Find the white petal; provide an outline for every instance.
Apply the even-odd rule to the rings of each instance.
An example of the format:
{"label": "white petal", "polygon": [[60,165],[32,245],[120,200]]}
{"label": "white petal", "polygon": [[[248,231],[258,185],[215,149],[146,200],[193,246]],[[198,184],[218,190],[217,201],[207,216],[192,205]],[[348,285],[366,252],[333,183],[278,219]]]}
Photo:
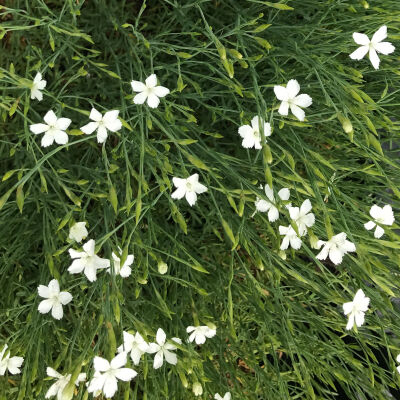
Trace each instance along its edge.
{"label": "white petal", "polygon": [[81,127],[80,130],[86,134],[90,134],[94,132],[98,127],[98,122],[91,122]]}
{"label": "white petal", "polygon": [[295,115],[298,120],[303,121],[304,121],[305,117],[305,112],[299,107],[294,104],[291,104],[290,106],[291,112]]}
{"label": "white petal", "polygon": [[176,177],[172,177],[174,178],[172,180],[175,186],[175,187],[179,187],[184,186],[186,185],[186,181],[188,180]]}
{"label": "white petal", "polygon": [[35,134],[40,134],[47,131],[49,128],[49,126],[45,124],[41,123],[36,124],[30,125],[30,131]]}
{"label": "white petal", "polygon": [[278,110],[278,112],[280,115],[287,116],[288,114],[289,107],[289,103],[286,101],[282,101]]}
{"label": "white petal", "polygon": [[394,216],[392,208],[390,205],[385,205],[382,210],[383,218],[384,222],[382,222],[386,225],[392,225],[394,222]]}
{"label": "white petal", "polygon": [[299,207],[289,207],[288,209],[290,217],[292,220],[296,220],[299,216],[300,211]]}
{"label": "white petal", "polygon": [[336,248],[329,250],[329,257],[332,262],[336,265],[340,264],[342,261],[343,257],[343,253],[338,249],[334,249]]}
{"label": "white petal", "polygon": [[266,201],[267,200],[258,199],[255,203],[255,204],[257,211],[262,212],[267,212],[270,208],[272,206],[271,203]]}
{"label": "white petal", "polygon": [[102,125],[98,127],[97,134],[97,139],[98,143],[104,143],[108,137],[107,130],[105,127],[105,126]]}
{"label": "white petal", "polygon": [[367,35],[360,33],[354,32],[353,34],[353,38],[355,42],[356,43],[362,46],[368,46],[370,42],[370,41]]}
{"label": "white petal", "polygon": [[289,98],[287,89],[284,87],[279,85],[275,85],[277,86],[274,86],[274,92],[278,100],[283,101],[287,101],[288,99]]}
{"label": "white petal", "polygon": [[52,110],[50,110],[45,114],[44,119],[44,120],[48,125],[53,126],[57,123],[57,118],[55,114]]}
{"label": "white petal", "polygon": [[43,147],[47,147],[53,144],[54,140],[54,136],[52,134],[48,134],[47,131],[43,137],[42,136],[41,142],[41,146]]}
{"label": "white petal", "polygon": [[147,91],[143,91],[135,96],[133,100],[135,104],[142,104],[146,101],[148,94],[147,96]]}
{"label": "white petal", "polygon": [[57,144],[61,144],[62,145],[68,143],[68,136],[66,132],[59,130],[54,134],[54,138]]}
{"label": "white petal", "polygon": [[50,281],[48,286],[51,293],[58,294],[60,291],[58,280],[54,279]]}
{"label": "white petal", "polygon": [[42,101],[43,97],[43,95],[41,91],[37,88],[33,88],[32,90],[31,88],[31,99],[37,99],[38,101]]}
{"label": "white petal", "polygon": [[122,128],[122,124],[120,120],[118,118],[119,111],[118,110],[114,110],[106,113],[103,118],[104,123],[107,129],[111,131],[111,132],[115,132],[121,129]]}
{"label": "white petal", "polygon": [[346,326],[346,330],[348,330],[352,329],[352,328],[354,324],[354,313],[351,313],[349,316],[348,322]]}
{"label": "white petal", "polygon": [[340,249],[346,252],[355,252],[356,250],[356,248],[355,244],[347,240],[346,239],[344,243]]}
{"label": "white petal", "polygon": [[45,398],[47,399],[53,397],[57,395],[59,389],[59,385],[57,381],[56,383],[52,384],[46,393]]}
{"label": "white petal", "polygon": [[290,79],[286,87],[289,98],[290,99],[292,99],[296,97],[300,90],[300,86],[297,80],[293,79]]}
{"label": "white petal", "polygon": [[114,396],[114,395],[118,389],[117,379],[113,376],[106,376],[104,383],[103,392],[106,398],[110,398]]}
{"label": "white petal", "polygon": [[64,131],[68,128],[72,121],[68,118],[59,118],[54,126],[58,129],[62,131]]}
{"label": "white petal", "polygon": [[385,55],[391,54],[391,53],[395,51],[395,48],[391,43],[387,42],[382,42],[374,45],[375,50]]}
{"label": "white petal", "polygon": [[59,301],[60,299],[61,304],[65,305],[72,301],[73,296],[70,293],[66,292],[60,292],[59,297]]}
{"label": "white petal", "polygon": [[123,367],[126,364],[127,360],[127,356],[125,352],[122,352],[112,359],[111,364],[110,362],[111,368],[116,369]]}
{"label": "white petal", "polygon": [[75,259],[77,260],[74,260],[68,269],[68,273],[69,272],[72,274],[81,273],[84,269],[86,264],[85,260],[79,259]]}
{"label": "white petal", "polygon": [[244,138],[242,142],[242,147],[245,148],[251,148],[255,146],[255,140],[254,136],[248,136]]}
{"label": "white petal", "polygon": [[186,188],[185,186],[181,186],[171,194],[171,197],[174,199],[181,199],[185,196],[186,192]]}
{"label": "white petal", "polygon": [[197,200],[197,196],[196,192],[192,191],[187,191],[185,195],[185,197],[190,206],[196,205],[195,204]]}
{"label": "white petal", "polygon": [[302,204],[300,208],[300,213],[304,215],[309,213],[311,211],[312,207],[312,205],[309,199],[306,199]]}
{"label": "white petal", "polygon": [[37,83],[42,80],[42,74],[39,72],[38,71],[34,78],[33,82],[36,83]]}
{"label": "white petal", "polygon": [[372,221],[370,221],[366,223],[365,222],[364,226],[366,230],[370,230],[374,228],[376,224],[376,223]]}
{"label": "white petal", "polygon": [[38,307],[38,311],[43,314],[48,313],[51,309],[53,306],[53,300],[51,299],[47,299],[42,301],[41,302]]}
{"label": "white petal", "polygon": [[360,60],[364,58],[364,57],[367,53],[369,49],[369,47],[367,46],[362,46],[360,47],[350,54],[350,58],[354,60]]}
{"label": "white petal", "polygon": [[281,200],[286,201],[289,199],[290,195],[290,190],[287,188],[283,188],[278,192],[278,196],[279,196]]}
{"label": "white petal", "polygon": [[102,115],[99,111],[94,108],[92,108],[90,113],[89,118],[93,121],[98,122],[102,120]]}
{"label": "white petal", "polygon": [[370,216],[376,220],[380,218],[382,218],[381,217],[383,213],[383,209],[380,207],[376,205],[373,205],[370,210]]}
{"label": "white petal", "polygon": [[264,188],[265,193],[268,199],[272,202],[274,202],[274,193],[271,187],[267,184],[266,184]]}
{"label": "white petal", "polygon": [[206,186],[202,184],[198,183],[194,185],[193,186],[193,190],[198,194],[200,194],[206,192],[208,190]]}
{"label": "white petal", "polygon": [[374,233],[374,237],[379,239],[380,238],[383,236],[385,232],[383,228],[379,226],[377,226]]}
{"label": "white petal", "polygon": [[273,205],[271,205],[271,206],[268,213],[268,218],[269,222],[273,222],[276,221],[279,217],[279,212],[277,208]]}
{"label": "white petal", "polygon": [[83,249],[88,255],[92,256],[94,255],[95,247],[95,241],[92,239],[91,239],[83,245]]}
{"label": "white petal", "polygon": [[24,360],[24,358],[22,357],[11,357],[8,361],[8,369],[11,374],[18,374],[21,372],[19,368],[20,368]]}
{"label": "white petal", "polygon": [[161,328],[159,328],[156,334],[156,340],[159,345],[162,346],[165,344],[166,339],[166,335],[163,329]]}
{"label": "white petal", "polygon": [[124,265],[120,270],[120,276],[123,278],[129,277],[131,274],[131,269],[128,265]]}
{"label": "white petal", "polygon": [[353,304],[355,303],[351,302],[347,302],[343,304],[343,311],[345,315],[348,315],[353,309]]}
{"label": "white petal", "polygon": [[358,312],[356,313],[355,314],[355,321],[357,326],[360,327],[364,324],[364,314],[365,316],[364,312]]}
{"label": "white petal", "polygon": [[373,44],[380,42],[386,38],[387,36],[387,26],[383,25],[385,26],[380,27],[374,34],[372,37],[371,42],[375,43]]}
{"label": "white petal", "polygon": [[116,371],[115,376],[120,380],[125,381],[129,381],[135,378],[137,374],[137,372],[132,369],[128,368],[121,368]]}
{"label": "white petal", "polygon": [[153,368],[156,369],[160,368],[163,364],[163,353],[162,351],[158,351],[155,355],[153,364]]}
{"label": "white petal", "polygon": [[286,250],[288,248],[289,244],[289,238],[286,236],[285,236],[282,241],[280,248],[282,250]]}
{"label": "white petal", "polygon": [[243,138],[253,137],[254,135],[254,129],[249,125],[243,125],[239,127],[238,131],[239,135]]}
{"label": "white petal", "polygon": [[157,78],[155,74],[151,74],[150,76],[146,78],[145,83],[148,88],[154,88],[156,86],[157,82]]}
{"label": "white petal", "polygon": [[290,244],[292,248],[297,250],[301,248],[302,243],[301,239],[299,237],[295,236],[290,238]]}
{"label": "white petal", "polygon": [[86,265],[84,271],[84,273],[87,278],[90,282],[93,282],[97,280],[97,276],[96,274],[97,270],[95,266],[91,265]]}
{"label": "white petal", "polygon": [[73,249],[69,249],[69,253],[71,258],[73,259],[77,258],[81,258],[82,257],[84,253],[79,251],[77,251]]}
{"label": "white petal", "polygon": [[372,64],[375,69],[379,69],[380,60],[375,50],[371,48],[369,51],[369,58]]}
{"label": "white petal", "polygon": [[326,260],[326,257],[327,259],[329,253],[329,249],[328,246],[325,245],[320,252],[316,257],[317,259],[322,260]]}
{"label": "white petal", "polygon": [[61,303],[57,303],[53,305],[52,310],[52,316],[57,320],[58,320],[62,319],[63,315],[63,309]]}
{"label": "white petal", "polygon": [[95,358],[94,356],[93,365],[95,370],[100,372],[104,372],[110,369],[110,365],[108,361],[106,359],[96,356]]}
{"label": "white petal", "polygon": [[169,364],[176,365],[177,363],[177,358],[176,354],[167,350],[164,350],[164,355],[166,360]]}
{"label": "white petal", "polygon": [[151,93],[148,95],[147,102],[148,106],[152,108],[157,108],[160,102],[159,98],[155,95],[156,94]]}
{"label": "white petal", "polygon": [[39,296],[45,298],[49,298],[50,296],[50,291],[48,287],[44,285],[39,285],[38,288],[38,292]]}
{"label": "white petal", "polygon": [[161,86],[156,86],[155,88],[154,86],[153,92],[156,96],[160,97],[164,97],[170,93],[170,90],[168,88]]}
{"label": "white petal", "polygon": [[294,104],[300,107],[304,108],[309,107],[312,103],[312,99],[309,95],[305,94],[300,94],[302,95],[297,96],[293,101]]}
{"label": "white petal", "polygon": [[146,90],[146,85],[143,83],[139,81],[132,80],[131,82],[131,86],[134,92],[142,92]]}

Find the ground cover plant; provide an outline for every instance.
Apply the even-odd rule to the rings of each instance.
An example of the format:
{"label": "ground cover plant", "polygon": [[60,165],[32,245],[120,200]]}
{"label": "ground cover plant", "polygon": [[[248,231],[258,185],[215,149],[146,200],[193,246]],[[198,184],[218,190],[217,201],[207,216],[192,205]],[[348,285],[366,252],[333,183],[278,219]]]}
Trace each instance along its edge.
{"label": "ground cover plant", "polygon": [[165,0],[153,1],[105,0],[0,1],[0,289],[0,399],[227,399],[384,399],[400,397],[399,251],[399,222],[400,8],[399,1],[317,0],[270,1],[254,0]]}

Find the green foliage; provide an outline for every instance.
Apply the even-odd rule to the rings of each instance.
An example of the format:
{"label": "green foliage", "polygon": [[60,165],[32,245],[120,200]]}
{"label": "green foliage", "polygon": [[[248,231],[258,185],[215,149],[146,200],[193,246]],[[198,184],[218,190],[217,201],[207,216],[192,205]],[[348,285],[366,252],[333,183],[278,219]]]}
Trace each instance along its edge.
{"label": "green foliage", "polygon": [[[190,386],[198,380],[203,386],[205,400],[230,390],[233,399],[335,399],[384,399],[400,385],[395,359],[400,350],[400,309],[393,299],[399,296],[399,234],[388,227],[382,241],[363,228],[371,205],[391,203],[397,219],[400,206],[398,148],[400,112],[398,52],[381,58],[381,69],[375,72],[368,59],[353,62],[348,55],[357,48],[351,37],[354,31],[370,34],[388,24],[389,40],[400,50],[399,0],[364,1],[344,0],[299,0],[272,2],[257,0],[147,0],[5,1],[0,10],[0,289],[0,346],[7,341],[13,354],[25,357],[21,375],[0,377],[0,399],[42,399],[52,382],[45,380],[47,365],[64,373],[93,375],[92,360],[95,355],[109,356],[122,342],[122,330],[138,330],[150,341],[161,326],[169,337],[185,337],[188,324],[215,322],[218,334],[199,348],[185,342],[178,349],[178,365],[152,370],[152,356],[146,355],[137,368],[137,379],[121,385],[115,399],[194,399]],[[89,283],[83,274],[70,276],[68,248],[79,248],[68,241],[68,230],[74,221],[86,221],[102,257],[110,258],[118,246],[136,256],[131,276],[125,280],[100,271],[97,282]],[[254,214],[256,196],[263,197],[259,184],[271,183],[275,191],[289,186],[293,205],[298,206],[309,197],[317,220],[299,251],[281,252],[278,226],[291,223],[286,209],[282,205],[280,220],[270,224],[265,214]],[[273,85],[285,83],[296,78],[313,100],[305,122],[279,115]],[[38,123],[49,109],[72,120],[68,145],[40,148],[40,139],[29,131],[29,124]],[[54,278],[74,296],[60,322],[38,312],[37,286]],[[101,111],[119,109],[124,128],[108,137],[105,145],[98,145],[94,134],[84,137],[78,128],[86,124],[92,105]],[[343,231],[356,246],[358,252],[347,255],[339,266],[317,260],[310,241],[316,236],[322,240]],[[130,80],[143,80],[153,72],[171,92],[155,110],[134,104]],[[271,122],[273,133],[262,151],[242,149],[237,128],[258,114]],[[172,176],[187,177],[196,172],[208,189],[192,208],[184,201],[171,200]],[[359,287],[372,299],[364,327],[348,332],[341,304],[351,300]],[[48,82],[41,102],[30,99],[30,83],[38,70]],[[85,385],[79,386],[76,399],[87,399]],[[168,274],[158,273],[158,262],[168,263]]]}

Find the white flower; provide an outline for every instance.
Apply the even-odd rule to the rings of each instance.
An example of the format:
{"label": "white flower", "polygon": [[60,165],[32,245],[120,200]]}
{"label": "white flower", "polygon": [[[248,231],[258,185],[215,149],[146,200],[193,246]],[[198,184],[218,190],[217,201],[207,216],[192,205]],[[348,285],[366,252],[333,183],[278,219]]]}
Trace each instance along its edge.
{"label": "white flower", "polygon": [[305,112],[301,109],[309,107],[312,103],[312,98],[306,94],[302,94],[298,95],[300,90],[300,86],[296,79],[292,79],[287,83],[286,87],[278,85],[274,87],[274,91],[277,99],[281,101],[281,104],[278,111],[279,114],[286,116],[288,115],[289,108],[299,121],[304,121],[305,117]]}
{"label": "white flower", "polygon": [[381,238],[384,234],[384,229],[380,226],[376,224],[378,223],[384,225],[392,225],[394,222],[394,215],[392,209],[390,205],[385,205],[384,207],[380,207],[376,205],[373,205],[370,210],[370,214],[374,221],[370,221],[364,224],[364,226],[367,230],[371,230],[376,226],[374,234],[374,238]]}
{"label": "white flower", "polygon": [[94,359],[94,364],[95,374],[90,383],[88,389],[88,393],[97,393],[101,390],[106,398],[112,398],[118,389],[118,380],[126,381],[131,381],[137,374],[137,372],[129,368],[123,368],[128,360],[125,352],[123,352],[114,357],[110,362],[103,358],[96,356]]}
{"label": "white flower", "polygon": [[72,121],[67,118],[58,118],[52,110],[49,110],[44,117],[44,121],[46,124],[41,123],[30,125],[30,129],[32,133],[37,134],[45,133],[41,141],[41,147],[47,147],[53,144],[54,140],[58,144],[62,145],[68,143],[68,136],[65,131],[69,126]]}
{"label": "white flower", "polygon": [[231,400],[231,396],[230,392],[226,392],[224,396],[225,397],[223,397],[217,393],[216,395],[215,393],[214,399],[217,400]]}
{"label": "white flower", "polygon": [[153,108],[157,108],[160,102],[159,98],[164,97],[170,93],[169,89],[165,87],[161,86],[157,86],[157,78],[155,74],[151,74],[145,81],[145,84],[139,81],[132,80],[131,85],[134,92],[141,92],[135,96],[133,100],[135,104],[143,104],[147,98],[147,103],[149,107]]}
{"label": "white flower", "polygon": [[112,132],[116,132],[120,130],[122,126],[121,122],[118,118],[119,111],[117,110],[108,111],[103,115],[93,107],[88,118],[95,122],[91,122],[84,126],[79,129],[86,134],[92,134],[97,128],[97,139],[98,143],[102,143],[106,140],[108,135],[107,130]]}
{"label": "white flower", "polygon": [[364,317],[365,313],[368,309],[370,298],[366,297],[362,289],[359,289],[356,294],[352,302],[348,302],[343,304],[343,310],[345,315],[348,315],[349,319],[346,327],[347,331],[353,328],[355,322],[358,327],[363,325],[364,321]]}
{"label": "white flower", "polygon": [[361,46],[356,50],[350,54],[350,57],[355,60],[359,60],[363,59],[365,55],[369,52],[369,58],[372,64],[375,69],[379,69],[380,60],[376,52],[387,55],[395,51],[395,47],[391,43],[387,42],[382,42],[387,36],[387,26],[383,26],[374,33],[370,41],[367,35],[355,32],[353,34],[353,38],[355,42]]}
{"label": "white flower", "polygon": [[[118,255],[113,252],[112,251],[112,256],[114,263],[114,273],[115,275],[119,275],[124,278],[128,277],[131,273],[131,269],[130,267],[132,264],[134,260],[134,255],[127,255],[126,259],[122,267],[121,266],[121,260],[118,256]],[[107,269],[107,273],[111,273],[111,268]],[[120,255],[122,252],[121,248],[118,248]]]}
{"label": "white flower", "polygon": [[[399,364],[400,362],[400,354],[398,354],[396,358],[396,360]],[[400,365],[398,367],[397,365],[397,370],[400,374]]]}
{"label": "white flower", "polygon": [[93,282],[97,279],[96,275],[97,269],[108,268],[110,267],[110,261],[99,257],[94,253],[95,249],[95,240],[90,240],[83,245],[83,251],[78,251],[71,249],[69,249],[70,258],[75,259],[67,270],[72,274],[80,273],[83,271],[89,281]]}
{"label": "white flower", "polygon": [[25,358],[21,357],[10,357],[10,352],[7,352],[6,356],[5,354],[8,348],[8,344],[5,344],[1,352],[0,353],[0,376],[4,376],[7,369],[11,374],[20,374],[20,368]]}
{"label": "white flower", "polygon": [[194,382],[196,383],[193,383],[192,389],[195,396],[201,396],[203,393],[203,389],[200,383],[198,382]]}
{"label": "white flower", "polygon": [[[166,335],[163,329],[159,328],[156,335],[156,343],[150,343],[147,352],[151,354],[156,353],[154,359],[153,368],[156,369],[160,368],[163,364],[164,355],[165,356],[165,360],[169,363],[173,365],[177,365],[177,355],[172,352],[178,348],[170,343],[166,343]],[[172,338],[172,340],[178,343],[181,343],[181,340],[178,338]]]}
{"label": "white flower", "polygon": [[216,329],[211,329],[210,327],[206,326],[188,326],[186,330],[188,333],[192,332],[190,336],[189,337],[189,342],[191,342],[195,341],[197,345],[204,344],[206,340],[206,338],[211,338],[215,336],[216,334]]}
{"label": "white flower", "polygon": [[188,202],[191,207],[196,203],[197,199],[197,194],[203,193],[207,191],[207,187],[203,185],[198,182],[199,176],[198,174],[194,174],[189,177],[185,179],[174,177],[173,182],[177,189],[172,193],[171,197],[174,199],[182,199],[184,196]]}
{"label": "white flower", "polygon": [[[279,212],[275,202],[274,193],[271,187],[267,183],[265,186],[265,193],[268,200],[264,200],[257,197],[255,204],[257,211],[262,212],[268,212],[268,219],[271,223],[277,220],[279,216]],[[290,192],[288,188],[282,188],[278,193],[279,198],[284,201],[288,200],[290,196]]]}
{"label": "white flower", "polygon": [[310,200],[306,199],[302,204],[300,208],[298,207],[288,207],[289,211],[290,217],[297,225],[300,237],[306,234],[308,228],[314,225],[315,221],[315,217],[313,213],[310,213],[312,206]]}
{"label": "white flower", "polygon": [[88,232],[86,228],[86,222],[78,222],[71,226],[69,233],[69,237],[71,240],[75,240],[76,242],[80,242],[88,236]]}
{"label": "white flower", "polygon": [[134,365],[138,365],[140,361],[142,355],[148,351],[149,347],[148,343],[142,337],[138,331],[135,335],[133,335],[125,331],[123,332],[124,344],[119,347],[118,350],[119,353],[123,352],[130,353],[131,358],[134,364]]}
{"label": "white flower", "polygon": [[31,99],[36,99],[40,102],[43,98],[43,95],[41,91],[45,88],[47,83],[46,80],[42,80],[42,74],[38,71],[33,81],[31,88]]}
{"label": "white flower", "polygon": [[356,248],[354,244],[346,239],[347,237],[346,233],[342,232],[334,236],[328,241],[323,241],[319,240],[317,243],[318,250],[322,245],[324,246],[320,253],[315,257],[320,260],[325,260],[329,256],[330,260],[336,265],[341,263],[344,255],[349,252],[355,252]]}
{"label": "white flower", "polygon": [[255,116],[251,121],[251,125],[244,125],[239,127],[238,131],[239,135],[243,138],[242,145],[245,148],[250,148],[254,147],[256,149],[262,149],[261,140],[261,136],[259,124],[259,120],[264,127],[264,134],[266,137],[271,135],[271,128],[270,124],[265,122],[261,117]]}
{"label": "white flower", "polygon": [[289,247],[289,243],[292,248],[297,250],[300,249],[302,242],[295,231],[292,226],[285,227],[283,226],[279,226],[279,231],[280,235],[285,235],[282,241],[280,248],[281,250],[285,250]]}
{"label": "white flower", "polygon": [[[50,367],[47,367],[46,373],[50,377],[57,379],[57,381],[51,385],[45,396],[46,399],[57,396],[57,400],[66,400],[66,396],[63,396],[63,391],[69,383],[71,379],[71,374],[62,375]],[[81,372],[75,382],[75,386],[79,386],[79,383],[86,380],[86,374]]]}
{"label": "white flower", "polygon": [[62,306],[68,304],[73,298],[71,294],[67,292],[60,292],[58,280],[54,279],[49,282],[48,286],[42,285],[38,285],[38,292],[39,296],[45,298],[46,300],[41,301],[38,307],[39,312],[43,314],[47,313],[51,311],[52,317],[59,320],[63,317],[63,310]]}

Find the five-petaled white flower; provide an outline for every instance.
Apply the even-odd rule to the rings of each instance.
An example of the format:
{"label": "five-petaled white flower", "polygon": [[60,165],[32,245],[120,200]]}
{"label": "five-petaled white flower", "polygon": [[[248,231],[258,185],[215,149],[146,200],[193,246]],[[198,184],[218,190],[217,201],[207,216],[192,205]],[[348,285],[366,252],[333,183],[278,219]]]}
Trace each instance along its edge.
{"label": "five-petaled white flower", "polygon": [[123,331],[124,344],[119,347],[118,350],[119,353],[123,352],[130,353],[131,358],[134,364],[134,365],[138,365],[140,361],[142,355],[148,351],[149,345],[137,331],[135,335],[128,333],[130,332]]}
{"label": "five-petaled white flower", "polygon": [[[67,398],[63,394],[64,389],[69,383],[71,379],[71,374],[62,375],[52,368],[47,366],[46,372],[48,376],[57,379],[57,381],[51,385],[45,396],[46,399],[57,396],[57,400],[63,400]],[[86,373],[80,373],[75,381],[75,385],[79,387],[79,383],[86,380]]]}
{"label": "five-petaled white flower", "polygon": [[[398,354],[396,358],[396,360],[399,364],[400,362],[400,354]],[[396,368],[399,373],[400,373],[400,365],[398,366],[396,367],[398,368]]]}
{"label": "five-petaled white flower", "polygon": [[7,353],[8,346],[6,343],[0,353],[0,376],[4,376],[7,370],[12,374],[17,375],[15,374],[20,374],[20,368],[25,358],[21,357],[10,357],[10,352],[8,351]]}
{"label": "five-petaled white flower", "polygon": [[306,94],[302,94],[298,95],[300,90],[300,86],[296,79],[292,79],[287,83],[286,87],[278,85],[274,86],[274,91],[277,99],[281,101],[281,104],[277,112],[282,115],[287,116],[290,107],[291,112],[295,115],[298,120],[304,121],[305,117],[305,112],[301,109],[309,107],[312,103],[312,98]]}
{"label": "five-petaled white flower", "polygon": [[317,245],[318,250],[323,246],[324,246],[316,258],[320,260],[325,260],[329,254],[329,259],[336,265],[341,263],[344,255],[349,252],[355,252],[356,250],[355,244],[349,241],[348,242],[346,233],[342,232],[332,237],[330,240],[326,241],[318,240]]}
{"label": "five-petaled white flower", "polygon": [[79,129],[86,134],[92,134],[97,128],[97,139],[98,143],[102,143],[106,140],[108,135],[107,131],[116,132],[120,130],[122,126],[122,124],[118,117],[119,111],[117,110],[108,111],[103,115],[93,107],[88,118],[95,122],[90,122]]}
{"label": "five-petaled white flower", "polygon": [[48,313],[51,309],[51,314],[54,319],[60,320],[63,316],[63,310],[62,306],[68,304],[73,298],[71,294],[67,292],[60,292],[59,282],[55,278],[49,282],[48,286],[43,285],[39,285],[38,290],[39,296],[45,298],[45,300],[41,301],[38,307],[39,312],[43,314]]}
{"label": "five-petaled white flower", "polygon": [[[113,252],[112,251],[112,256],[114,264],[114,273],[115,275],[119,275],[124,278],[130,276],[131,272],[131,266],[134,260],[134,255],[130,254],[131,255],[127,255],[126,259],[122,267],[121,266],[121,260],[119,256]],[[121,255],[122,252],[121,248],[119,248],[118,246],[118,250]],[[108,271],[107,272],[111,273],[111,268],[110,268],[106,270]]]}
{"label": "five-petaled white flower", "polygon": [[[156,335],[156,343],[149,343],[149,346],[147,352],[151,354],[156,353],[154,359],[153,368],[156,369],[160,368],[163,364],[164,356],[166,361],[170,364],[175,365],[177,364],[177,357],[175,353],[172,352],[178,348],[171,343],[166,343],[166,335],[163,329],[159,328]],[[172,338],[172,340],[180,344],[181,340],[178,338]]]}
{"label": "five-petaled white flower", "polygon": [[194,174],[189,177],[185,179],[181,178],[173,177],[173,183],[177,189],[172,193],[171,197],[174,199],[181,199],[185,197],[191,207],[196,203],[197,199],[197,195],[205,192],[208,190],[206,186],[198,182],[199,178],[199,174]]}
{"label": "five-petaled white flower", "polygon": [[245,148],[250,148],[254,147],[256,149],[262,149],[261,140],[261,136],[259,122],[263,125],[264,134],[266,137],[271,135],[271,128],[270,124],[264,121],[261,117],[255,116],[251,121],[251,125],[243,125],[239,127],[238,131],[239,135],[243,138],[242,145]]}
{"label": "five-petaled white flower", "polygon": [[224,396],[225,397],[223,397],[217,393],[215,394],[214,399],[217,400],[231,400],[231,396],[230,392],[226,392]]}
{"label": "five-petaled white flower", "polygon": [[289,243],[292,248],[297,250],[301,248],[302,241],[298,236],[292,226],[285,227],[283,226],[279,226],[279,231],[280,235],[285,235],[282,241],[280,248],[281,250],[285,250],[289,247]]}
{"label": "five-petaled white flower", "polygon": [[356,50],[350,54],[350,57],[355,60],[361,60],[369,51],[369,58],[372,64],[375,69],[379,69],[380,60],[378,56],[377,52],[382,54],[387,55],[393,52],[396,48],[389,42],[382,42],[387,36],[387,26],[382,26],[373,35],[371,40],[369,40],[368,36],[364,34],[355,32],[353,34],[353,38],[355,42],[361,46]]}
{"label": "five-petaled white flower", "polygon": [[64,131],[68,128],[72,121],[68,118],[57,118],[56,114],[51,110],[49,110],[44,117],[44,121],[46,124],[41,123],[30,125],[30,129],[32,133],[37,134],[45,133],[41,141],[41,147],[47,147],[51,145],[55,142],[62,145],[68,143],[68,134]]}
{"label": "five-petaled white flower", "polygon": [[[279,216],[279,212],[276,206],[275,200],[274,193],[271,187],[266,183],[265,188],[265,193],[268,200],[261,199],[257,197],[255,204],[257,211],[262,212],[268,212],[268,219],[271,223],[277,220]],[[284,201],[288,200],[290,196],[290,192],[288,188],[282,188],[278,193],[279,198]]]}
{"label": "five-petaled white flower", "polygon": [[73,240],[77,242],[80,242],[88,236],[88,232],[86,226],[86,222],[78,222],[76,223],[70,227],[69,235],[69,239]]}
{"label": "five-petaled white flower", "polygon": [[93,239],[86,242],[83,246],[83,251],[77,251],[73,249],[69,249],[70,258],[75,259],[67,270],[72,274],[82,273],[82,270],[90,282],[96,281],[97,277],[96,278],[97,269],[108,268],[110,267],[110,261],[99,257],[95,253],[95,242]]}
{"label": "five-petaled white flower", "polygon": [[207,326],[188,326],[186,330],[188,333],[192,332],[189,337],[189,342],[191,342],[195,341],[197,345],[204,344],[206,340],[206,338],[211,338],[215,336],[216,334],[216,329],[213,329]]}
{"label": "five-petaled white flower", "polygon": [[384,234],[384,230],[381,226],[377,225],[378,223],[384,225],[392,225],[394,222],[394,216],[391,205],[385,205],[384,207],[380,207],[376,205],[373,205],[370,210],[370,215],[375,220],[367,222],[363,225],[368,231],[376,227],[374,234],[374,238],[381,238]]}
{"label": "five-petaled white flower", "polygon": [[345,330],[350,330],[354,325],[354,323],[359,327],[363,325],[364,321],[364,317],[365,313],[368,309],[370,298],[366,297],[362,289],[359,289],[356,293],[352,302],[348,302],[343,304],[343,310],[345,315],[348,315],[348,322]]}
{"label": "five-petaled white flower", "polygon": [[290,217],[297,225],[300,236],[304,236],[307,232],[307,228],[309,228],[314,225],[315,221],[315,217],[313,213],[310,213],[312,206],[310,200],[306,199],[302,204],[300,208],[298,207],[289,207],[289,211]]}
{"label": "five-petaled white flower", "polygon": [[106,398],[112,398],[118,389],[118,380],[126,381],[131,381],[137,374],[137,372],[130,368],[123,368],[127,361],[127,356],[125,352],[123,352],[114,357],[110,362],[103,358],[96,356],[93,363],[95,371],[95,374],[89,384],[88,391],[90,393],[96,393],[100,391],[103,393]]}
{"label": "five-petaled white flower", "polygon": [[169,89],[165,87],[161,86],[157,86],[157,78],[155,74],[151,74],[145,81],[145,83],[138,81],[132,80],[131,85],[134,92],[139,92],[134,98],[134,104],[143,104],[147,98],[147,103],[149,107],[153,108],[157,108],[160,102],[159,98],[164,97],[170,93]]}
{"label": "five-petaled white flower", "polygon": [[36,99],[40,102],[43,98],[43,95],[41,91],[42,90],[46,87],[47,81],[42,79],[42,74],[38,71],[33,81],[31,88],[31,99]]}

